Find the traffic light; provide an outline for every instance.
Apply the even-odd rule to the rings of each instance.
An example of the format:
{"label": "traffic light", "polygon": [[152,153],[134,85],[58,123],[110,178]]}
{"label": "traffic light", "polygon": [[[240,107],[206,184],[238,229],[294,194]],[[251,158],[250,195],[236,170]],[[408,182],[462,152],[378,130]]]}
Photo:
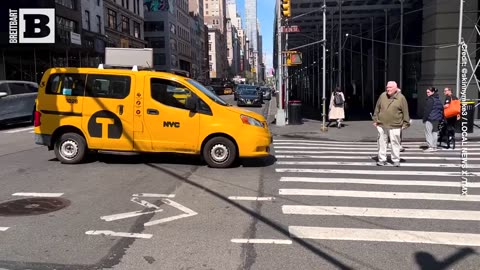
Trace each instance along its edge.
{"label": "traffic light", "polygon": [[283,17],[291,17],[291,9],[290,0],[281,0],[281,9]]}
{"label": "traffic light", "polygon": [[301,65],[302,63],[302,53],[301,53],[297,51],[288,51],[287,54],[286,63],[287,61],[287,66],[294,66]]}

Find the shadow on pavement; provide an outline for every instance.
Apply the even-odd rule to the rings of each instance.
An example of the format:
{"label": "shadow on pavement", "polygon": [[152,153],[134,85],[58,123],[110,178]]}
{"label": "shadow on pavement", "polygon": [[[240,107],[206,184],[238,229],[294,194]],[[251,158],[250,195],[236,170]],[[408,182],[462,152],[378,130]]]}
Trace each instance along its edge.
{"label": "shadow on pavement", "polygon": [[461,260],[466,258],[466,257],[477,253],[471,248],[462,248],[443,261],[437,261],[434,256],[429,253],[425,252],[417,252],[415,255],[415,259],[421,270],[442,270],[451,269],[452,265],[457,262]]}

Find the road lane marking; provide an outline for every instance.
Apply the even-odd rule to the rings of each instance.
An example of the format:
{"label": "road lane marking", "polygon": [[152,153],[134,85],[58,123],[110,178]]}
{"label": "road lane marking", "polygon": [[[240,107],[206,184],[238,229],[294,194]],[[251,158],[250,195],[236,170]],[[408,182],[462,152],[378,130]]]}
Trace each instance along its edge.
{"label": "road lane marking", "polygon": [[9,134],[22,132],[27,131],[33,130],[35,128],[31,127],[27,127],[29,128],[23,128],[15,129],[3,132]]}
{"label": "road lane marking", "polygon": [[131,196],[136,197],[143,197],[160,198],[174,198],[175,196],[175,194],[163,194],[145,193],[137,193],[139,194],[134,194]]}
{"label": "road lane marking", "polygon": [[0,231],[5,231],[9,229],[9,227],[0,227]]}
{"label": "road lane marking", "polygon": [[480,221],[480,211],[445,210],[419,209],[408,209],[386,208],[351,207],[329,206],[315,206],[293,205],[285,205],[281,207],[284,214],[301,215],[339,216],[373,217],[398,218],[425,219],[457,220]]}
{"label": "road lane marking", "polygon": [[458,233],[441,232],[419,231],[396,230],[376,229],[339,228],[317,227],[295,226],[289,226],[289,232],[292,237],[304,239],[333,240],[364,241],[389,242],[414,243],[465,246],[480,246],[480,234]]}
{"label": "road lane marking", "polygon": [[111,215],[105,216],[99,218],[108,222],[122,219],[134,217],[144,215],[157,213],[163,211],[163,209],[156,209],[158,210],[144,212],[144,210],[135,211]]}
{"label": "road lane marking", "polygon": [[231,242],[235,243],[248,244],[292,244],[292,241],[290,240],[272,239],[231,239]]}
{"label": "road lane marking", "polygon": [[[462,176],[462,171],[456,172],[429,171],[404,171],[382,170],[353,170],[319,169],[310,169],[288,168],[276,168],[276,172],[286,173],[284,172],[295,173],[306,173],[329,174],[349,174],[384,175],[409,175],[420,176],[418,175],[427,176]],[[468,176],[480,176],[480,173],[476,172],[468,172]]]}
{"label": "road lane marking", "polygon": [[162,202],[175,208],[185,213],[175,216],[151,221],[144,224],[144,226],[151,226],[168,222],[196,215],[199,214],[194,211],[184,206],[169,199],[162,199]]}
{"label": "road lane marking", "polygon": [[292,195],[315,196],[347,197],[356,198],[363,198],[386,199],[401,199],[424,200],[454,201],[475,202],[480,202],[480,195],[471,195],[465,196],[454,194],[430,193],[421,193],[389,192],[364,191],[352,190],[331,190],[309,189],[279,189],[279,195]]}
{"label": "road lane marking", "polygon": [[43,193],[23,192],[20,192],[12,194],[12,196],[20,196],[37,197],[60,197],[65,193]]}
{"label": "road lane marking", "polygon": [[[377,162],[345,162],[339,161],[341,162],[323,161],[277,161],[276,164],[281,165],[317,165],[322,166],[320,165],[339,166],[375,166]],[[453,164],[431,163],[410,163],[402,163],[401,167],[425,167],[432,168],[436,167],[443,168],[460,168],[462,164]],[[480,168],[480,165],[474,164],[468,164],[468,168],[476,169]],[[331,157],[334,158],[336,157]]]}
{"label": "road lane marking", "polygon": [[[342,183],[359,184],[382,185],[414,186],[425,186],[448,187],[461,187],[461,182],[455,181],[456,182],[440,181],[426,181],[404,180],[392,180],[374,179],[352,178],[321,178],[299,177],[281,177],[279,182],[297,182],[320,183]],[[475,183],[469,182],[467,187],[476,188],[480,188],[480,183]]]}
{"label": "road lane marking", "polygon": [[110,236],[123,237],[134,238],[149,239],[153,237],[153,235],[151,234],[128,233],[124,232],[115,232],[107,230],[94,230],[90,231],[87,231],[86,234],[89,235],[101,235]]}
{"label": "road lane marking", "polygon": [[[275,154],[283,154],[287,153],[292,154],[327,154],[331,155],[344,154],[352,154],[357,155],[359,154],[378,155],[378,151],[320,151],[298,150],[275,150]],[[459,156],[462,154],[457,151],[441,151],[426,153],[425,154],[426,157],[430,157],[438,155],[442,157],[445,156]],[[480,156],[480,152],[472,152],[474,153],[469,152],[467,156]],[[409,156],[410,149],[406,152],[401,154],[401,158],[405,158]],[[413,153],[417,155],[420,153]]]}
{"label": "road lane marking", "polygon": [[[338,159],[372,159],[372,155],[357,156],[359,155],[353,156],[330,156],[308,155],[276,155],[275,156],[278,160],[279,158],[288,159],[333,159],[331,158]],[[401,155],[402,160],[403,159],[412,160],[431,160],[454,161],[461,161],[461,157],[453,157],[431,156],[417,156]],[[469,157],[468,160],[476,161],[480,161],[480,158],[473,158]]]}
{"label": "road lane marking", "polygon": [[275,200],[275,197],[257,197],[239,196],[231,196],[227,198],[230,200],[240,200],[249,201],[271,201]]}
{"label": "road lane marking", "polygon": [[140,205],[144,207],[149,208],[160,209],[159,207],[147,201],[138,199],[138,198],[135,197],[131,199],[131,201]]}

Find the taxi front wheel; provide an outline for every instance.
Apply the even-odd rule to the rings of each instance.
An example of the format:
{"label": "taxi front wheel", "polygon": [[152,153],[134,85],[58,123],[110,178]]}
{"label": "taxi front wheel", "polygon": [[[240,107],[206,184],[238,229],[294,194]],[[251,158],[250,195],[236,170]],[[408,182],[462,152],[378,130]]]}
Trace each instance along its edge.
{"label": "taxi front wheel", "polygon": [[215,168],[226,168],[231,166],[235,160],[237,155],[237,150],[235,144],[230,140],[224,137],[214,137],[207,142],[203,150],[203,157],[209,166]]}
{"label": "taxi front wheel", "polygon": [[81,162],[84,158],[86,153],[87,148],[85,139],[80,135],[76,133],[66,133],[62,135],[56,141],[54,147],[54,151],[57,158],[61,163],[68,164],[77,164]]}

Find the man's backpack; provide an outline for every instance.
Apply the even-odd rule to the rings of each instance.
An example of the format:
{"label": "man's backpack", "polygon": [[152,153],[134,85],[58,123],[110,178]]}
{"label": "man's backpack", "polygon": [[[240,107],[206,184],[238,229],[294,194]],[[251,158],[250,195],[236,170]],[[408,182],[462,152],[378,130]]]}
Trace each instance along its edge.
{"label": "man's backpack", "polygon": [[340,93],[336,93],[334,97],[334,102],[335,106],[342,106],[344,103],[344,101],[341,94]]}

